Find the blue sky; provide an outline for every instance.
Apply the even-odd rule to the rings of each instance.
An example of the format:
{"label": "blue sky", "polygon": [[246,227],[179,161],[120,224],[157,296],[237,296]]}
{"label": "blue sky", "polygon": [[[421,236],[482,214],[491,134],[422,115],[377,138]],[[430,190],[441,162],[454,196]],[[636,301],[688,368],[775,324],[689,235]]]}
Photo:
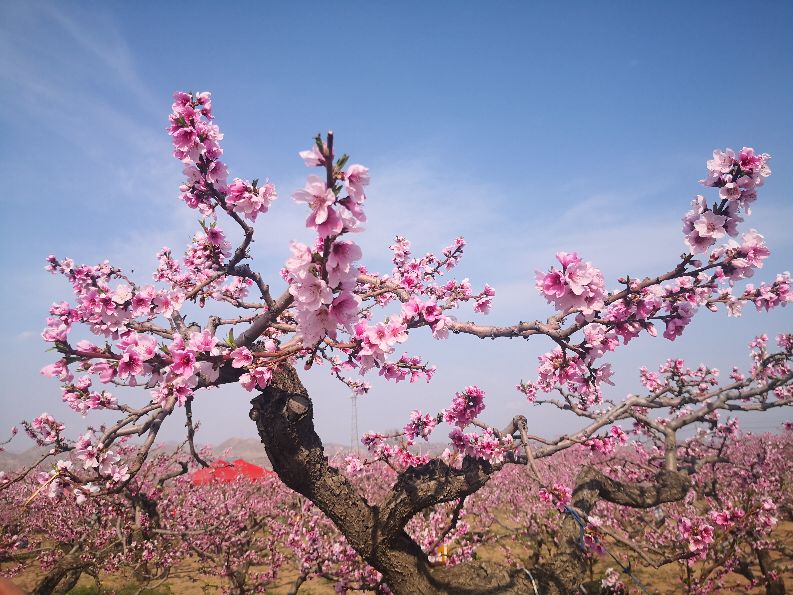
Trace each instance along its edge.
{"label": "blue sky", "polygon": [[[684,248],[679,226],[713,148],[749,146],[773,154],[773,172],[748,223],[763,233],[774,253],[758,280],[792,268],[793,106],[793,4],[786,2],[565,3],[564,7],[516,2],[370,2],[190,4],[100,2],[62,3],[7,1],[0,6],[0,86],[6,103],[1,111],[0,174],[3,180],[0,265],[8,284],[0,296],[2,345],[0,429],[46,410],[80,430],[87,422],[61,404],[58,385],[37,373],[51,358],[39,336],[50,302],[71,298],[68,284],[43,272],[43,259],[51,253],[92,264],[107,258],[148,281],[155,254],[164,244],[180,251],[196,228],[196,217],[176,199],[181,173],[164,130],[173,90],[211,90],[232,175],[273,179],[282,198],[257,224],[256,262],[264,273],[275,274],[286,258],[288,239],[309,239],[301,210],[288,199],[307,173],[296,152],[308,147],[316,131],[334,129],[339,147],[370,167],[373,180],[368,202],[369,230],[360,240],[370,268],[387,271],[387,247],[396,232],[409,237],[418,253],[441,248],[460,233],[470,242],[457,276],[470,277],[475,287],[489,281],[498,291],[491,322],[546,317],[552,312],[533,290],[533,271],[551,266],[556,250],[575,250],[603,270],[612,287],[617,276],[663,273]],[[476,382],[488,392],[486,419],[499,425],[518,411],[527,411],[537,432],[570,431],[570,420],[525,406],[512,386],[534,376],[536,356],[550,347],[543,341],[497,344],[460,338],[441,344],[417,336],[406,347],[440,366],[436,380],[428,385],[396,386],[379,383],[359,404],[360,428],[383,430],[403,425],[411,409],[439,410],[460,387]],[[614,357],[618,397],[638,388],[637,369],[675,355],[723,367],[747,362],[745,345],[755,333],[793,330],[793,311],[760,316],[748,311],[741,320],[703,313],[677,343],[645,339]],[[204,441],[255,435],[247,416],[247,393],[230,386],[196,400]],[[315,398],[318,430],[327,441],[349,442],[349,405],[345,389],[317,370],[306,378]],[[745,420],[747,428],[770,429],[790,413]],[[170,419],[162,434],[171,440],[181,436],[183,419]]]}

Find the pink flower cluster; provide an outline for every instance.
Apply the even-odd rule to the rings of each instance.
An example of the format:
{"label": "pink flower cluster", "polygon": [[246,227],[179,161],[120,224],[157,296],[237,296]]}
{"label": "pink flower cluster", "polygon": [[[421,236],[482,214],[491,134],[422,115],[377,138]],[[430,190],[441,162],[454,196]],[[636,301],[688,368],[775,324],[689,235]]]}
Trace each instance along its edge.
{"label": "pink flower cluster", "polygon": [[439,421],[437,416],[432,416],[425,414],[418,410],[413,410],[410,414],[410,422],[404,428],[404,432],[411,443],[416,437],[420,437],[427,441],[431,433]]}
{"label": "pink flower cluster", "polygon": [[171,343],[166,349],[168,358],[164,361],[167,365],[156,372],[157,385],[151,392],[153,401],[167,409],[175,405],[183,405],[192,394],[200,379],[213,383],[219,376],[219,362],[216,356],[221,355],[221,349],[218,345],[218,340],[208,329],[198,332],[191,332],[187,341],[179,334],[175,334]]}
{"label": "pink flower cluster", "polygon": [[336,201],[336,196],[333,190],[327,186],[325,181],[315,175],[310,175],[304,189],[295,191],[292,196],[295,202],[307,204],[311,212],[306,220],[306,227],[315,229],[320,237],[326,237],[340,234],[345,225],[342,218],[333,206]]}
{"label": "pink flower cluster", "polygon": [[737,156],[733,150],[728,148],[724,151],[714,150],[712,160],[707,161],[708,176],[700,182],[705,186],[719,188],[719,195],[722,200],[739,203],[745,209],[757,198],[756,189],[763,185],[764,178],[772,174],[767,162],[771,159],[769,154],[756,154],[753,148],[744,147]]}
{"label": "pink flower cluster", "polygon": [[35,418],[26,429],[28,434],[33,439],[40,445],[44,445],[51,444],[57,441],[65,428],[64,424],[58,422],[49,414],[45,412]]}
{"label": "pink flower cluster", "polygon": [[491,428],[487,428],[481,433],[464,433],[460,427],[453,427],[449,435],[450,440],[453,450],[462,455],[483,459],[493,464],[501,463],[512,444],[511,437],[500,438]]}
{"label": "pink flower cluster", "polygon": [[74,450],[76,459],[82,462],[84,469],[95,469],[101,478],[106,479],[108,488],[123,482],[130,478],[128,465],[120,455],[111,451],[102,448],[93,442],[90,430],[75,441]]}
{"label": "pink flower cluster", "polygon": [[651,336],[657,336],[657,331],[651,320],[660,311],[663,306],[664,291],[660,286],[654,285],[630,293],[623,299],[610,304],[603,315],[603,319],[609,322],[613,332],[620,336],[625,344],[634,338],[638,337],[642,330],[646,330]]}
{"label": "pink flower cluster", "polygon": [[752,284],[747,284],[744,291],[743,298],[754,303],[758,311],[763,309],[767,311],[778,306],[785,306],[789,303],[793,302],[793,291],[791,291],[791,277],[789,272],[785,272],[777,275],[775,281],[770,284],[763,282],[757,288]]}
{"label": "pink flower cluster", "polygon": [[609,593],[615,595],[621,595],[628,592],[625,584],[621,581],[619,572],[609,566],[604,573],[604,577],[601,581],[601,588],[604,593]]}
{"label": "pink flower cluster", "polygon": [[[338,325],[352,333],[352,325],[358,318],[357,313],[360,300],[353,292],[359,270],[352,264],[361,257],[361,249],[353,241],[339,240],[335,237],[356,228],[357,222],[365,219],[361,206],[365,199],[364,186],[369,183],[368,170],[361,165],[353,165],[342,175],[348,194],[343,200],[337,201],[336,187],[329,188],[318,176],[310,176],[306,188],[292,194],[296,202],[307,204],[311,211],[305,225],[318,232],[317,252],[303,244],[293,242],[291,248],[293,255],[286,263],[291,292],[295,299],[298,324],[305,344],[313,344],[326,335],[336,339]],[[307,165],[324,165],[324,158],[320,160],[306,158]]]}
{"label": "pink flower cluster", "polygon": [[763,184],[763,179],[771,174],[767,163],[770,158],[768,154],[756,155],[753,149],[744,147],[737,156],[731,149],[714,151],[713,159],[707,162],[708,177],[700,182],[706,186],[719,188],[720,204],[715,204],[710,209],[704,196],[697,196],[692,203],[692,209],[683,218],[683,230],[686,242],[694,255],[704,253],[714,244],[726,235],[737,236],[737,225],[744,220],[740,216],[741,208],[750,214],[749,205],[757,199],[756,189]]}
{"label": "pink flower cluster", "polygon": [[[397,344],[404,343],[407,339],[407,325],[402,315],[389,316],[388,322],[370,325],[363,319],[355,324],[353,337],[360,343],[357,359],[362,373],[376,366],[380,367],[386,365],[385,355],[393,352]],[[386,368],[387,372],[392,368]],[[391,374],[396,377],[400,375]]]}
{"label": "pink flower cluster", "polygon": [[230,255],[231,245],[225,238],[223,231],[218,227],[213,225],[196,234],[185,252],[184,265],[187,269],[196,275],[206,278],[213,272],[221,271],[224,267],[224,259]]}
{"label": "pink flower cluster", "polygon": [[236,178],[226,189],[225,202],[233,211],[242,215],[251,221],[255,222],[258,215],[266,213],[272,203],[277,197],[277,193],[273,184],[267,181],[259,187],[258,180],[250,182]]}
{"label": "pink flower cluster", "polygon": [[416,455],[412,453],[406,448],[400,445],[392,444],[388,444],[386,436],[373,432],[367,432],[361,439],[362,444],[364,444],[375,459],[381,459],[389,462],[390,465],[401,469],[421,465],[427,463],[431,458],[429,454],[420,455]]}
{"label": "pink flower cluster", "polygon": [[744,518],[745,514],[744,510],[740,508],[734,508],[728,505],[726,509],[710,511],[709,516],[713,523],[717,526],[723,529],[729,529]]}
{"label": "pink flower cluster", "polygon": [[714,540],[714,534],[713,527],[700,519],[693,519],[683,516],[678,521],[678,529],[682,540],[687,542],[689,551],[702,558],[706,555],[709,546]]}
{"label": "pink flower cluster", "polygon": [[683,218],[683,232],[685,236],[685,241],[694,254],[703,254],[715,243],[726,235],[734,236],[738,234],[737,225],[744,220],[739,216],[740,208],[737,202],[727,204],[718,214],[709,208],[704,197],[699,194],[692,202],[692,209]]}
{"label": "pink flower cluster", "polygon": [[383,377],[387,380],[393,380],[397,383],[408,378],[411,384],[422,378],[429,382],[431,380],[436,368],[423,363],[421,357],[404,354],[395,362],[386,362],[381,365],[379,375]]}
{"label": "pink flower cluster", "polygon": [[113,279],[123,277],[118,270],[105,263],[95,266],[82,265],[76,268],[70,258],[59,261],[53,256],[48,256],[46,270],[64,275],[72,284],[77,301],[76,307],[72,308],[65,302],[53,305],[50,311],[53,317],[48,319],[46,330],[41,334],[46,342],[65,341],[73,323],[78,322],[85,324],[93,334],[117,338],[127,331],[137,317],[149,321],[159,315],[168,316],[181,307],[183,296],[180,292],[164,290],[158,291],[152,286],[133,287],[124,280],[113,288],[110,284]]}
{"label": "pink flower cluster", "polygon": [[198,209],[203,215],[210,215],[214,210],[217,198],[215,192],[225,191],[228,172],[226,165],[219,159],[223,152],[219,142],[223,137],[218,126],[212,123],[211,96],[206,92],[195,94],[176,92],[174,96],[168,131],[172,138],[174,147],[174,156],[184,164],[184,170],[187,180],[180,188],[182,200],[191,208]]}
{"label": "pink flower cluster", "polygon": [[62,387],[63,394],[62,397],[64,402],[72,409],[84,415],[89,411],[93,409],[106,408],[111,409],[116,407],[117,403],[116,398],[106,391],[98,392],[89,390],[93,380],[88,376],[83,376],[77,380],[74,384],[67,384]]}
{"label": "pink flower cluster", "polygon": [[406,324],[417,326],[421,324],[426,324],[431,328],[433,336],[437,339],[444,339],[448,337],[448,324],[452,319],[443,313],[443,308],[433,299],[424,302],[416,297],[413,297],[402,305],[402,314]]}
{"label": "pink flower cluster", "polygon": [[[463,254],[466,241],[461,237],[455,238],[452,244],[442,249],[441,257],[429,252],[420,258],[412,258],[409,241],[401,236],[397,236],[390,248],[393,253],[394,268],[389,276],[384,277],[383,280],[393,282],[405,289],[416,299],[420,301],[418,296],[427,296],[429,304],[438,308],[440,312],[470,301],[474,302],[474,312],[488,314],[496,291],[487,284],[479,293],[474,293],[468,278],[461,281],[450,280],[443,284],[438,282],[438,278],[456,266]],[[442,319],[439,325],[431,324],[436,338],[445,338],[446,334]],[[386,294],[380,302],[384,304],[393,297]]]}
{"label": "pink flower cluster", "polygon": [[572,500],[572,491],[567,485],[560,483],[555,483],[550,489],[544,487],[539,490],[538,495],[541,501],[552,504],[562,513]]}
{"label": "pink flower cluster", "polygon": [[267,367],[257,367],[241,375],[239,382],[241,386],[250,393],[254,388],[263,389],[267,387],[272,377],[272,370]]}
{"label": "pink flower cluster", "polygon": [[658,373],[649,371],[645,366],[640,369],[640,376],[641,382],[646,389],[652,393],[653,393],[659,390],[664,386],[660,380]]}
{"label": "pink flower cluster", "polygon": [[464,237],[456,237],[452,244],[443,248],[441,252],[442,258],[429,253],[420,258],[411,258],[410,242],[402,236],[396,236],[394,244],[389,247],[393,253],[392,260],[395,266],[390,277],[405,288],[420,293],[427,293],[429,289],[426,284],[432,282],[437,275],[442,275],[444,270],[448,271],[455,267],[463,253],[465,245]]}
{"label": "pink flower cluster", "polygon": [[590,438],[585,444],[593,451],[605,455],[609,455],[614,453],[618,446],[626,444],[628,439],[626,434],[622,428],[618,426],[612,426],[607,435],[601,437],[597,436]]}
{"label": "pink flower cluster", "polygon": [[454,398],[450,407],[443,411],[443,419],[448,423],[452,423],[460,428],[464,428],[472,422],[481,411],[485,408],[484,399],[485,392],[477,386],[467,386],[463,391],[456,393]]}
{"label": "pink flower cluster", "polygon": [[604,308],[603,299],[605,292],[603,274],[590,263],[584,261],[575,253],[560,252],[555,255],[561,266],[561,270],[553,267],[546,273],[536,272],[536,286],[541,295],[558,310],[566,313],[573,309],[580,309],[583,314],[590,315],[596,311]]}
{"label": "pink flower cluster", "polygon": [[[347,195],[339,200],[341,189],[334,185],[329,188],[327,181],[315,175],[309,175],[305,187],[294,192],[292,196],[295,202],[306,204],[311,210],[306,220],[306,227],[314,229],[321,238],[338,235],[346,231],[358,231],[360,223],[367,221],[362,207],[366,198],[365,188],[370,182],[368,168],[358,164],[351,164],[346,171],[338,172],[338,178],[342,180]],[[311,150],[300,153],[308,167],[331,167],[315,145]]]}
{"label": "pink flower cluster", "polygon": [[585,408],[602,401],[602,396],[600,384],[604,383],[614,385],[611,381],[612,372],[611,364],[605,364],[596,368],[589,365],[578,355],[569,353],[564,353],[560,347],[539,356],[538,377],[537,382],[531,385],[545,392],[550,392],[557,387],[565,387],[573,393],[579,396],[581,406]]}
{"label": "pink flower cluster", "polygon": [[337,329],[339,325],[351,332],[353,323],[357,320],[357,313],[360,300],[351,290],[356,286],[357,270],[353,263],[361,257],[361,250],[354,242],[337,240],[330,244],[328,257],[324,267],[321,264],[321,255],[302,243],[292,242],[291,246],[292,256],[286,263],[290,292],[294,297],[297,320],[305,345],[312,345],[327,335],[334,339],[337,335]]}

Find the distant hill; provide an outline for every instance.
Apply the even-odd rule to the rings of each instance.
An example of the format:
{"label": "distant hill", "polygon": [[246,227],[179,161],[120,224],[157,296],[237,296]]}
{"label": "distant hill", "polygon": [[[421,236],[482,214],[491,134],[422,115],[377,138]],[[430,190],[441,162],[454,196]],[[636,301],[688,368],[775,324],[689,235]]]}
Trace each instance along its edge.
{"label": "distant hill", "polygon": [[[213,454],[217,457],[227,460],[231,460],[240,458],[264,467],[270,469],[272,468],[268,459],[263,445],[259,440],[252,438],[230,438],[217,445],[212,447]],[[349,451],[349,447],[343,446],[338,444],[330,443],[325,445],[325,453],[329,458],[339,453],[344,453]]]}
{"label": "distant hill", "polygon": [[212,446],[212,451],[215,456],[227,460],[232,460],[240,458],[268,469],[272,469],[270,463],[266,455],[264,447],[259,440],[251,438],[230,438],[215,446]]}
{"label": "distant hill", "polygon": [[0,470],[13,470],[18,468],[30,466],[40,459],[50,449],[43,447],[38,447],[34,446],[24,451],[16,452],[5,450],[0,453]]}
{"label": "distant hill", "polygon": [[[210,445],[215,457],[230,460],[240,458],[268,469],[272,468],[266,455],[264,447],[259,440],[252,438],[230,438],[217,445]],[[31,465],[41,458],[49,450],[44,447],[33,447],[18,452],[7,450],[0,452],[0,470],[10,471]],[[445,445],[441,443],[431,443],[427,444],[423,442],[410,449],[414,452],[428,453],[435,456],[439,455],[444,449]],[[344,454],[350,452],[349,446],[332,443],[325,443],[325,454],[330,458],[338,454]],[[165,442],[158,444],[164,453],[170,448],[175,448],[178,443]],[[360,453],[362,457],[366,455],[366,449],[361,447]],[[48,466],[52,465],[51,460],[44,463]]]}

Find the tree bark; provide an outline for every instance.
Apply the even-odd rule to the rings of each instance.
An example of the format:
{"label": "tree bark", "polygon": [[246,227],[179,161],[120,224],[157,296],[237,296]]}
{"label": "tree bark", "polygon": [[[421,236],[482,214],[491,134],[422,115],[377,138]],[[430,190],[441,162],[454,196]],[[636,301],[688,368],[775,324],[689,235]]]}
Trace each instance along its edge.
{"label": "tree bark", "polygon": [[770,554],[769,550],[765,549],[755,549],[760,569],[766,584],[766,595],[785,595],[785,585],[783,577],[780,574],[777,567]]}
{"label": "tree bark", "polygon": [[[73,588],[83,571],[91,564],[81,559],[79,553],[68,554],[59,560],[56,564],[39,582],[32,592],[32,595],[49,595],[59,592],[66,592],[66,590]],[[67,582],[59,588],[63,580]],[[65,590],[61,587],[67,586]]]}

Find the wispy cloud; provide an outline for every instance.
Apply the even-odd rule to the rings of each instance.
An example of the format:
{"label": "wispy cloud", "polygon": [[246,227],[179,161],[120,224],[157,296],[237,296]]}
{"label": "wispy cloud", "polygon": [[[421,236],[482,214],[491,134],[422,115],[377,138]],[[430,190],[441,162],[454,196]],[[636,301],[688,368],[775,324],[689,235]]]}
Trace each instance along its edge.
{"label": "wispy cloud", "polygon": [[[59,5],[43,3],[13,3],[5,8],[3,23],[0,27],[0,81],[15,92],[8,98],[11,111],[4,116],[16,118],[14,123],[43,138],[50,134],[60,138],[73,151],[64,157],[68,160],[78,156],[95,167],[94,188],[106,188],[135,201],[157,200],[167,185],[173,190],[175,180],[172,168],[163,165],[163,157],[168,154],[168,139],[162,131],[165,105],[154,100],[138,71],[131,50],[112,19],[101,11],[82,11],[75,7],[66,14]],[[41,145],[41,155],[53,159],[51,143]],[[14,167],[14,159],[4,160],[4,169]],[[6,196],[3,200],[14,200],[14,196]],[[61,184],[70,184],[67,176]],[[90,187],[82,180],[82,189]]]}

